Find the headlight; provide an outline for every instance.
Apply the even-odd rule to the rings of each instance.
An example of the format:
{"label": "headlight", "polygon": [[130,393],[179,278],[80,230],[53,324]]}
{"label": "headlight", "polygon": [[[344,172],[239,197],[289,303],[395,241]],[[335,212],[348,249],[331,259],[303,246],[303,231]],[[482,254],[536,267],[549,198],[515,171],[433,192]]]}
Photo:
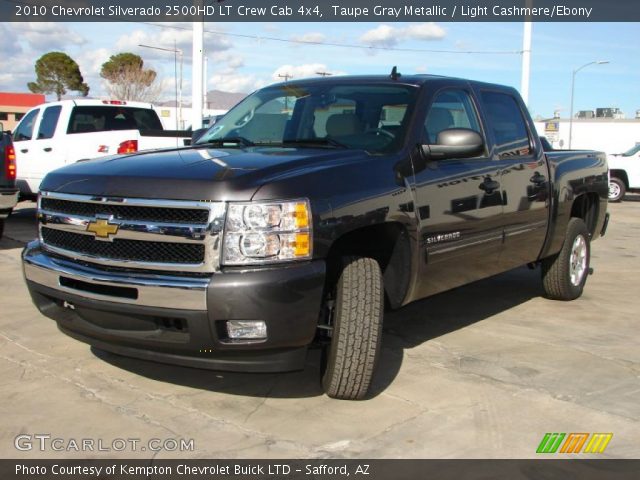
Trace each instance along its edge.
{"label": "headlight", "polygon": [[239,265],[273,263],[295,260],[311,259],[312,250],[311,235],[311,212],[308,199],[283,202],[239,203],[230,203],[227,213],[222,261],[223,265]]}

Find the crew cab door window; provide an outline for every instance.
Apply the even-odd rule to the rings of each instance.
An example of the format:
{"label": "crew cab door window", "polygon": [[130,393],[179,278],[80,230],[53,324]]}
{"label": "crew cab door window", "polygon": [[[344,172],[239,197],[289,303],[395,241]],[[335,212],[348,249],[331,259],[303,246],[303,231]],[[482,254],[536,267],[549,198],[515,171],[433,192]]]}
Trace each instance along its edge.
{"label": "crew cab door window", "polygon": [[517,156],[527,156],[532,153],[531,144],[525,120],[519,104],[514,97],[508,94],[489,91],[485,91],[481,93],[482,104],[487,115],[487,123],[492,131],[498,156],[501,158]]}
{"label": "crew cab door window", "polygon": [[473,130],[480,133],[479,122],[469,94],[465,90],[451,89],[438,94],[434,100],[430,108],[425,121],[425,144],[436,144],[438,134],[444,130],[454,128],[464,128]]}
{"label": "crew cab door window", "polygon": [[37,138],[38,140],[43,139],[49,139],[53,137],[55,133],[62,106],[55,106],[49,107],[44,110],[42,118],[39,126]]}
{"label": "crew cab door window", "polygon": [[38,109],[30,112],[23,118],[21,122],[16,129],[13,136],[13,141],[16,142],[31,140],[35,123],[39,111]]}

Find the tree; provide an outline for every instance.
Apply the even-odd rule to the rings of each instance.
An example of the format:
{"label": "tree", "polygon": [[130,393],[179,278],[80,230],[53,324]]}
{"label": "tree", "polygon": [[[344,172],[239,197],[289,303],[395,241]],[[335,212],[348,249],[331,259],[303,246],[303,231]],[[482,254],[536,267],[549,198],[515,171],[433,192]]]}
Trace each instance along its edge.
{"label": "tree", "polygon": [[153,69],[145,69],[143,59],[134,53],[125,52],[114,55],[112,55],[108,61],[103,64],[100,73],[101,77],[108,81],[107,90],[112,97],[119,100],[140,101],[152,102],[156,100],[161,92],[161,85],[155,82],[157,75]]}
{"label": "tree", "polygon": [[73,59],[63,52],[50,52],[41,56],[35,63],[36,82],[29,82],[27,85],[31,92],[45,94],[55,93],[59,101],[68,90],[75,91],[79,91],[83,96],[87,96],[89,90],[89,86],[84,81],[78,65]]}

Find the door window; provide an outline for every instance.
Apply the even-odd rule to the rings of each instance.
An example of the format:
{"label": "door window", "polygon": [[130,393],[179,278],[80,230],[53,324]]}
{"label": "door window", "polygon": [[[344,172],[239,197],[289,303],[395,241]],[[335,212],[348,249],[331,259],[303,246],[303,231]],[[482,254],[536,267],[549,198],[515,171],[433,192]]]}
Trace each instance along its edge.
{"label": "door window", "polygon": [[525,120],[520,107],[516,100],[513,96],[507,94],[488,91],[484,91],[481,95],[483,106],[488,118],[489,125],[493,133],[498,155],[502,158],[506,157],[531,155],[531,145]]}
{"label": "door window", "polygon": [[479,122],[469,94],[463,90],[452,89],[439,93],[435,98],[427,115],[425,122],[425,135],[427,144],[436,144],[438,134],[443,130],[455,128],[464,128],[473,130],[480,133]]}
{"label": "door window", "polygon": [[39,126],[38,134],[37,139],[49,139],[54,136],[61,110],[61,105],[46,108],[43,113],[42,119]]}
{"label": "door window", "polygon": [[16,129],[13,136],[13,141],[16,142],[22,141],[31,140],[33,133],[34,126],[39,110],[37,109],[28,113],[23,119]]}

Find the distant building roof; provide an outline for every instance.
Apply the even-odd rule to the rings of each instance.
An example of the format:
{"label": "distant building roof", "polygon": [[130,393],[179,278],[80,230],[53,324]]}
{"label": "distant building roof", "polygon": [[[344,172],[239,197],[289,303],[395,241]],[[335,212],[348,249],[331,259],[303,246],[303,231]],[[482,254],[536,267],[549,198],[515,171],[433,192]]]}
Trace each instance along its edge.
{"label": "distant building roof", "polygon": [[8,106],[33,107],[45,103],[45,95],[40,94],[26,93],[0,92],[0,105]]}

